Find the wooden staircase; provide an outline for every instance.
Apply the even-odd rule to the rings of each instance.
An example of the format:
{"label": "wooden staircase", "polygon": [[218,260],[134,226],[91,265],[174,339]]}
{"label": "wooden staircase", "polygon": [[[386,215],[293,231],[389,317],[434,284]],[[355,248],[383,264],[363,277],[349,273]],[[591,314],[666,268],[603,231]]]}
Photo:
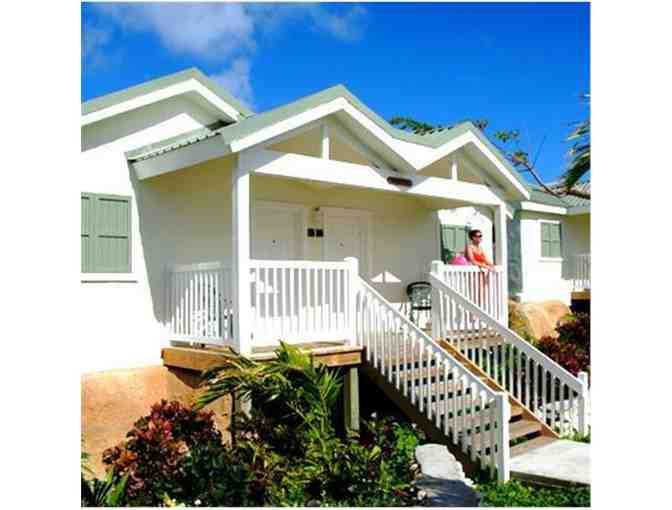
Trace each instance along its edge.
{"label": "wooden staircase", "polygon": [[[417,353],[409,353],[383,358],[392,369],[391,379],[398,379],[403,387],[414,388],[422,401],[414,404],[380,373],[380,369],[368,364],[364,365],[362,372],[378,386],[402,411],[411,420],[418,425],[431,440],[447,445],[464,466],[467,473],[473,473],[480,467],[470,454],[465,454],[453,445],[462,442],[476,454],[490,454],[490,423],[479,416],[450,412],[455,409],[454,400],[462,404],[461,399],[470,399],[472,391],[469,386],[455,380],[452,374],[446,375],[434,362],[418,359]],[[509,394],[508,398],[510,406],[509,435],[510,458],[520,455],[558,440],[559,435]],[[503,388],[446,342],[440,341],[440,345],[449,354],[458,360],[473,374],[494,391],[503,392]],[[430,407],[430,413],[435,419],[427,419],[427,407]]]}
{"label": "wooden staircase", "polygon": [[415,326],[371,286],[360,278],[354,314],[356,342],[364,349],[362,371],[432,440],[446,445],[469,473],[479,469],[489,469],[492,476],[496,470],[498,480],[505,481],[515,475],[510,468],[510,459],[558,441],[560,436],[556,431],[587,430],[587,380],[575,377],[509,329],[499,320],[449,286],[433,271],[430,276],[433,290],[432,305],[432,323],[435,327],[431,335]]}

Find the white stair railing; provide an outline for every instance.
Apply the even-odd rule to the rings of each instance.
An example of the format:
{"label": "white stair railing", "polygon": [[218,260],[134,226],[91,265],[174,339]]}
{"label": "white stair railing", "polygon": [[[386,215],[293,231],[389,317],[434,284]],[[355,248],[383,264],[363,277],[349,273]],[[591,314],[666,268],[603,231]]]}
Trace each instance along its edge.
{"label": "white stair railing", "polygon": [[488,375],[514,398],[548,425],[562,433],[569,433],[574,429],[583,434],[588,434],[588,385],[585,377],[576,377],[487,313],[483,309],[446,283],[441,277],[440,262],[436,261],[432,266],[430,281],[432,285],[432,337],[444,340]]}
{"label": "white stair railing", "polygon": [[506,324],[508,320],[507,300],[505,295],[504,272],[501,266],[495,266],[494,270],[487,273],[476,265],[456,265],[443,264],[436,268],[442,280],[446,282],[449,286],[460,293],[471,301],[477,304],[491,316],[501,323]]}
{"label": "white stair railing", "polygon": [[171,340],[216,344],[230,343],[232,336],[232,293],[230,268],[220,262],[208,262],[196,264],[171,266],[166,273],[167,282],[165,296],[166,316]]}
{"label": "white stair railing", "polygon": [[[359,279],[359,287],[356,291],[356,336],[358,344],[365,348],[367,362],[372,366],[404,397],[440,429],[474,461],[479,463],[482,468],[497,472],[497,478],[501,481],[509,480],[509,422],[510,412],[507,394],[493,391],[394,307],[364,280]],[[419,377],[422,383],[416,386],[414,378]]]}
{"label": "white stair railing", "polygon": [[573,283],[573,287],[575,291],[590,290],[591,286],[591,258],[590,254],[578,254],[573,257],[574,272]]}

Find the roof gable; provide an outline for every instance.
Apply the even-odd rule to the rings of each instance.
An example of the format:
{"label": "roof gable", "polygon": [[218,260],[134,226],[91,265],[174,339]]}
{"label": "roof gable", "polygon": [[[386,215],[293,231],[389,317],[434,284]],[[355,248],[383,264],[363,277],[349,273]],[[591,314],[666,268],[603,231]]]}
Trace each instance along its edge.
{"label": "roof gable", "polygon": [[143,83],[84,102],[81,106],[82,124],[88,124],[159,100],[164,96],[169,96],[190,92],[198,94],[212,108],[216,109],[233,121],[254,115],[252,111],[196,68],[191,68],[186,70]]}
{"label": "roof gable", "polygon": [[[301,126],[300,122],[308,123],[318,118],[317,113],[311,117],[310,113],[320,109],[324,116],[341,111],[368,141],[369,146],[381,153],[385,153],[390,161],[396,161],[395,167],[407,172],[421,170],[465,144],[471,144],[488,158],[490,169],[511,189],[512,197],[529,198],[529,188],[525,181],[481,131],[470,122],[463,122],[453,127],[426,135],[413,134],[394,127],[370,109],[342,85],[337,85],[265,112],[245,117],[234,124],[211,130],[200,130],[196,133],[188,133],[183,138],[169,140],[139,149],[128,155],[133,160],[149,159],[161,154],[217,136],[235,152],[265,141],[278,134],[279,129],[291,130]],[[422,155],[412,153],[422,149]]]}

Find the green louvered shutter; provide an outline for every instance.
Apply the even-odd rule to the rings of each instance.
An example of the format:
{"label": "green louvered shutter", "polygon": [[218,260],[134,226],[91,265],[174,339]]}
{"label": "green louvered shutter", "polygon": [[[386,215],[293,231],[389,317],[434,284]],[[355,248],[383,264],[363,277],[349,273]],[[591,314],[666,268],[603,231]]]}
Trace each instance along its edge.
{"label": "green louvered shutter", "polygon": [[127,273],[131,271],[131,197],[110,195],[82,194],[82,271],[92,273]]}
{"label": "green louvered shutter", "polygon": [[467,232],[466,227],[462,226],[446,225],[442,225],[442,233],[441,237],[442,251],[442,261],[447,262],[455,256],[457,252],[463,253],[465,249],[467,241]]}
{"label": "green louvered shutter", "polygon": [[542,222],[541,228],[542,257],[549,257],[558,258],[562,256],[561,239],[561,224],[548,223]]}
{"label": "green louvered shutter", "polygon": [[561,224],[552,224],[550,229],[551,235],[551,256],[554,257],[558,257],[558,258],[562,256],[561,243]]}
{"label": "green louvered shutter", "polygon": [[91,272],[92,266],[92,255],[91,251],[92,243],[92,214],[93,208],[92,203],[94,200],[89,194],[82,194],[81,199],[81,272]]}

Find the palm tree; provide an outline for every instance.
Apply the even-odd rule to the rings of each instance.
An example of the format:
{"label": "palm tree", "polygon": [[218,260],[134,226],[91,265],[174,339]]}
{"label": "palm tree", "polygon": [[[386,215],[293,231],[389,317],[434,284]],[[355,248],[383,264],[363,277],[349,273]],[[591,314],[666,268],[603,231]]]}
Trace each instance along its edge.
{"label": "palm tree", "polygon": [[[575,194],[586,198],[590,198],[589,194],[582,193],[572,188],[590,171],[591,162],[590,161],[590,119],[576,124],[575,128],[567,138],[567,141],[574,143],[568,152],[568,156],[572,159],[566,171],[563,175],[563,182],[566,192],[570,194]],[[590,102],[590,94],[584,94],[582,97],[585,101]]]}
{"label": "palm tree", "polygon": [[226,356],[223,364],[206,372],[204,376],[204,390],[195,398],[195,407],[199,409],[212,402],[227,395],[234,395],[242,399],[252,399],[257,407],[264,409],[267,416],[276,416],[297,429],[309,428],[325,437],[330,433],[332,425],[332,411],[336,406],[342,384],[336,372],[323,365],[317,365],[311,356],[302,352],[297,348],[281,342],[276,359],[270,361],[258,362],[243,356],[232,354]]}

